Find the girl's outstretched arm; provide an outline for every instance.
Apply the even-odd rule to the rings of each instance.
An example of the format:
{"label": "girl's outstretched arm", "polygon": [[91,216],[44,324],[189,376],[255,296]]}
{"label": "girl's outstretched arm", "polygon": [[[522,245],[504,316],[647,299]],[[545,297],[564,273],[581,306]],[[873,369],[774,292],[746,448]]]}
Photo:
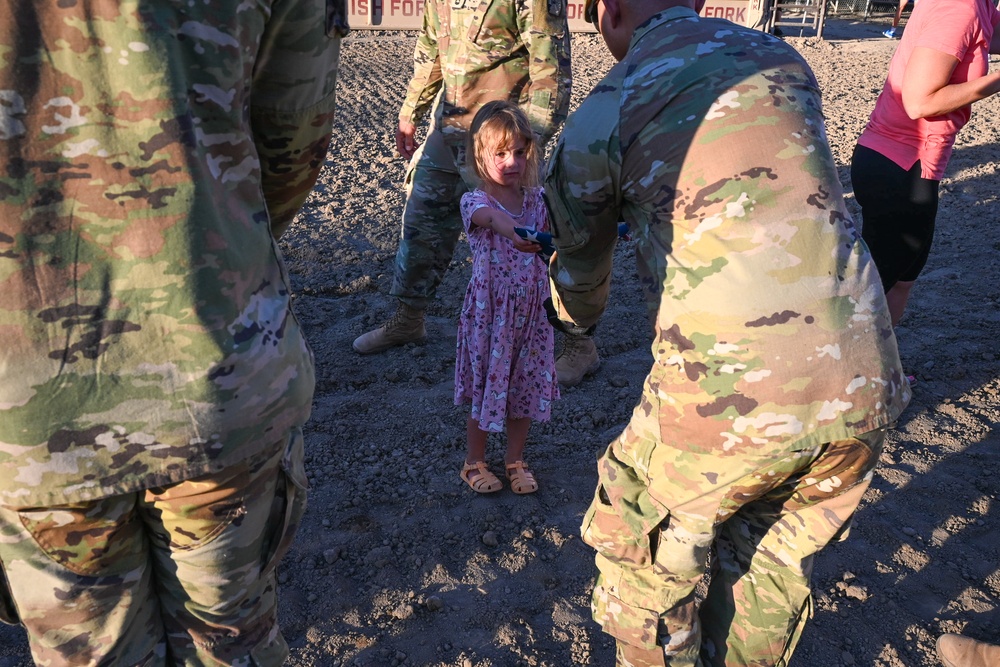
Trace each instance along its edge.
{"label": "girl's outstretched arm", "polygon": [[542,248],[539,244],[523,239],[514,232],[515,222],[511,217],[502,211],[484,206],[472,213],[471,220],[475,225],[492,230],[511,240],[517,250],[527,253],[536,253]]}

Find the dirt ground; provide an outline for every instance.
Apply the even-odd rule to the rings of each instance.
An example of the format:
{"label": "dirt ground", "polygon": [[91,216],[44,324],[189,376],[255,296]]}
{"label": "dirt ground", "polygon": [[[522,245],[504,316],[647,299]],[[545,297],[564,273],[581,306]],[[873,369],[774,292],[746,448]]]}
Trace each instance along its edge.
{"label": "dirt ground", "polygon": [[[282,243],[296,292],[296,309],[316,354],[318,382],[312,421],[307,426],[308,465],[313,485],[307,518],[280,574],[282,627],[292,647],[292,667],[465,667],[613,665],[613,644],[589,618],[589,594],[595,575],[591,550],[578,538],[579,525],[596,483],[595,459],[624,425],[639,395],[650,357],[631,248],[624,242],[617,252],[612,303],[597,333],[602,369],[554,405],[552,422],[534,426],[526,454],[541,483],[538,494],[523,497],[506,490],[487,498],[470,492],[458,478],[464,447],[465,410],[452,405],[455,324],[471,265],[464,240],[429,315],[429,342],[363,358],[351,351],[352,338],[385,320],[393,308],[387,294],[399,230],[404,164],[394,156],[392,133],[410,70],[415,33],[355,33],[344,44],[334,144],[316,190]],[[897,335],[905,367],[919,379],[912,403],[892,433],[850,538],[818,556],[815,573],[815,614],[791,666],[938,666],[932,644],[941,631],[963,632],[982,639],[1000,639],[1000,539],[996,538],[1000,409],[1000,314],[996,256],[1000,250],[998,185],[1000,99],[981,102],[961,135],[942,188],[936,247]],[[824,39],[787,38],[812,65],[822,86],[830,140],[848,193],[850,154],[880,89],[895,42],[881,38],[885,16],[866,22],[830,19]],[[574,108],[612,63],[596,36],[576,35],[573,42]],[[31,664],[20,629],[1,628],[0,667]],[[503,442],[494,440],[488,457],[495,468],[501,463]]]}

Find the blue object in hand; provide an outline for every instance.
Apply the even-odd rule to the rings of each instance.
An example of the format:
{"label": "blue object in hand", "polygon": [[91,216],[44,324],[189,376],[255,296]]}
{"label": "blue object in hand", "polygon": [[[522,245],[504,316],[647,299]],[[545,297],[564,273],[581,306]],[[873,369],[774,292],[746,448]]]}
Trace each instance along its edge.
{"label": "blue object in hand", "polygon": [[[541,247],[540,254],[547,258],[554,254],[556,250],[552,242],[552,237],[550,233],[535,231],[520,227],[515,227],[514,230],[517,235],[523,239],[539,244]],[[631,240],[630,229],[627,223],[622,222],[618,225],[617,230],[619,239],[627,241]]]}
{"label": "blue object in hand", "polygon": [[539,244],[541,247],[540,253],[544,256],[549,257],[555,253],[555,248],[552,243],[552,238],[551,234],[544,232],[540,232],[520,227],[515,227],[514,230],[517,235],[523,239]]}

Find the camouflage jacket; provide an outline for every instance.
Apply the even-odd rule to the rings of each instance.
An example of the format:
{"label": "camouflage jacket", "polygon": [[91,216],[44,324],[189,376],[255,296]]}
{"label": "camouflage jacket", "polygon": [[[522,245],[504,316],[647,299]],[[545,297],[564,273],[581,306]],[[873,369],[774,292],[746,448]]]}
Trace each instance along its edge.
{"label": "camouflage jacket", "polygon": [[14,506],[45,505],[131,492],[211,472],[275,446],[308,417],[314,385],[312,358],[292,313],[286,271],[269,226],[287,224],[312,187],[326,152],[331,129],[339,38],[326,34],[330,9],[325,0],[244,3],[239,0],[195,3],[155,0],[44,2],[7,0],[0,12],[0,502]]}
{"label": "camouflage jacket", "polygon": [[[768,35],[677,7],[658,13],[635,31],[627,54],[594,89],[568,121],[550,159],[546,187],[557,253],[549,268],[560,317],[586,327],[598,321],[608,297],[618,218],[631,222],[642,288],[654,320],[653,362],[631,424],[643,437],[721,456],[747,448],[793,451],[872,430],[895,419],[909,399],[882,290],[872,259],[848,213],[826,136],[817,83],[805,62],[786,44]],[[622,453],[640,469],[649,464],[649,452]]]}
{"label": "camouflage jacket", "polygon": [[413,75],[399,115],[399,119],[418,125],[440,93],[440,100],[434,108],[435,118],[449,144],[462,145],[474,114],[488,101],[502,99],[517,103],[527,114],[534,130],[543,144],[554,135],[568,113],[571,80],[570,43],[565,0],[430,0],[426,0],[423,16],[423,29],[415,47]]}

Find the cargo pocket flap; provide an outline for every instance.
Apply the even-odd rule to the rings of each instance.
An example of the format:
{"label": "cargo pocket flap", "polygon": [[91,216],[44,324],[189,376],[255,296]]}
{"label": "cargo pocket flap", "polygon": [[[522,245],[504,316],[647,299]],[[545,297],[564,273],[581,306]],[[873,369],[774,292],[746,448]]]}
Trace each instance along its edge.
{"label": "cargo pocket flap", "polygon": [[655,611],[628,605],[622,600],[605,589],[595,590],[593,601],[593,617],[603,630],[625,644],[646,649],[656,649],[659,614]]}
{"label": "cargo pocket flap", "polygon": [[585,517],[582,532],[582,539],[610,561],[636,568],[648,567],[652,562],[652,554],[649,535],[635,532],[632,526],[621,517],[614,507],[606,502],[607,495],[603,486],[599,486],[592,504]]}

